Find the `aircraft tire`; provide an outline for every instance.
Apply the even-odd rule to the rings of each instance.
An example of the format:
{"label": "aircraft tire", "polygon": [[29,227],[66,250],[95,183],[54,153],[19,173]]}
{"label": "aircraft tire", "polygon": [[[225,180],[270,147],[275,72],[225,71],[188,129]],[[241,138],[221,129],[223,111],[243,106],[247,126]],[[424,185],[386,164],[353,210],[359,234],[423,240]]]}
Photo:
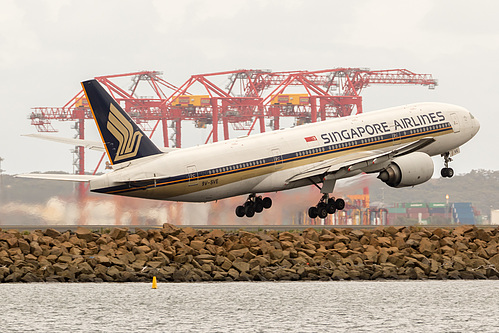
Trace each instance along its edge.
{"label": "aircraft tire", "polygon": [[242,206],[237,206],[236,209],[236,216],[240,217],[244,217],[245,215],[245,208]]}
{"label": "aircraft tire", "polygon": [[321,206],[317,207],[317,214],[319,218],[323,219],[327,217],[328,213],[325,205],[319,205]]}
{"label": "aircraft tire", "polygon": [[316,218],[318,214],[317,207],[310,207],[308,211],[308,214],[311,219],[315,219]]}
{"label": "aircraft tire", "polygon": [[247,205],[245,208],[245,215],[250,218],[254,216],[255,214],[255,209],[254,205]]}
{"label": "aircraft tire", "polygon": [[326,206],[327,213],[329,214],[333,214],[337,211],[336,210],[335,202],[330,200]]}
{"label": "aircraft tire", "polygon": [[452,178],[454,175],[454,170],[451,168],[442,168],[441,171],[441,176],[445,178]]}
{"label": "aircraft tire", "polygon": [[444,178],[448,177],[447,176],[447,168],[442,168],[441,171],[441,176]]}
{"label": "aircraft tire", "polygon": [[447,173],[447,177],[450,178],[452,178],[454,175],[454,170],[451,168],[446,168],[448,169]]}
{"label": "aircraft tire", "polygon": [[263,211],[264,207],[262,202],[257,201],[254,205],[255,211],[257,213],[261,213]]}
{"label": "aircraft tire", "polygon": [[266,197],[262,199],[263,206],[265,209],[269,209],[272,205],[272,201],[270,197]]}
{"label": "aircraft tire", "polygon": [[335,203],[337,211],[338,210],[343,210],[345,207],[345,201],[343,199],[339,198],[337,199],[336,199]]}

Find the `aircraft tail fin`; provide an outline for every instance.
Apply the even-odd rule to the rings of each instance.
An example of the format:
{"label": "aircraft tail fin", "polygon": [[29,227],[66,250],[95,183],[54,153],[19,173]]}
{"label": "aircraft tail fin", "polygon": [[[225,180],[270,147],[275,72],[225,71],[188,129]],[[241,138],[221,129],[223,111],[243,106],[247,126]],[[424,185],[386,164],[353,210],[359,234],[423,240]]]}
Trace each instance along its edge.
{"label": "aircraft tail fin", "polygon": [[95,79],[82,82],[82,86],[92,111],[109,159],[112,164],[117,164],[148,156],[162,153],[120,106],[104,89]]}

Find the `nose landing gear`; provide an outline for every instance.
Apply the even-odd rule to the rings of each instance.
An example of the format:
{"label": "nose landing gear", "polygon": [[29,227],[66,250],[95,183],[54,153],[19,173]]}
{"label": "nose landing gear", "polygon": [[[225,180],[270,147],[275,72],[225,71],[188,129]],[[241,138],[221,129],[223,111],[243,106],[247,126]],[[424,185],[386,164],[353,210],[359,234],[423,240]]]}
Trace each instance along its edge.
{"label": "nose landing gear", "polygon": [[251,194],[243,205],[237,206],[235,212],[238,217],[242,217],[246,216],[250,218],[254,216],[256,212],[257,213],[261,213],[264,209],[268,209],[272,206],[272,202],[271,198],[267,197],[262,198],[261,196],[256,196],[255,194]]}
{"label": "nose landing gear", "polygon": [[322,197],[317,205],[309,208],[308,213],[309,217],[313,219],[314,218],[318,217],[322,219],[327,217],[328,214],[335,214],[336,210],[340,210],[344,209],[345,205],[345,201],[340,198],[334,199],[336,198],[329,198],[329,196],[326,192]]}
{"label": "nose landing gear", "polygon": [[453,177],[454,173],[454,171],[453,169],[448,167],[449,162],[453,161],[452,160],[450,157],[450,153],[448,152],[444,154],[441,155],[444,157],[444,165],[445,167],[441,169],[441,176],[444,178],[449,178]]}

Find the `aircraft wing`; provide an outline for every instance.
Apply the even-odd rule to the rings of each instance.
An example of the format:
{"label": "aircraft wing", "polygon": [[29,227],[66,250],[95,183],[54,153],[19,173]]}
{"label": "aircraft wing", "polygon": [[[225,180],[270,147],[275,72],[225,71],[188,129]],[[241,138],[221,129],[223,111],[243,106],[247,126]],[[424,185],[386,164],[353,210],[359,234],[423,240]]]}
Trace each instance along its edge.
{"label": "aircraft wing", "polygon": [[32,173],[30,174],[18,174],[13,177],[20,178],[40,179],[47,180],[58,180],[62,181],[83,182],[87,182],[100,176],[96,175],[84,175],[62,174],[44,174]]}
{"label": "aircraft wing", "polygon": [[344,178],[358,174],[360,172],[376,171],[380,169],[395,157],[405,155],[414,152],[427,146],[436,140],[430,137],[421,139],[415,142],[387,151],[376,150],[360,152],[353,155],[346,155],[342,157],[330,159],[316,164],[309,168],[293,176],[286,180],[287,184],[296,181],[316,176],[324,176],[334,174],[336,179]]}
{"label": "aircraft wing", "polygon": [[36,138],[55,142],[68,144],[76,146],[82,146],[86,148],[95,150],[105,152],[105,149],[103,143],[99,141],[76,139],[56,137],[50,135],[36,134],[27,134],[22,136],[32,137]]}

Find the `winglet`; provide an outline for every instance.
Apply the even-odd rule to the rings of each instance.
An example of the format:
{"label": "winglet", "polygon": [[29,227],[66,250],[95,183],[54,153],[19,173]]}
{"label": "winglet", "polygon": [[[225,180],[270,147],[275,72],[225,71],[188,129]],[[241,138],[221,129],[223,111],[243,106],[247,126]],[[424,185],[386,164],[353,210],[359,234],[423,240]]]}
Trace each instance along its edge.
{"label": "winglet", "polygon": [[129,116],[120,106],[104,89],[95,79],[82,82],[82,86],[92,111],[96,124],[98,128],[109,159],[112,164],[121,163],[148,156],[162,153],[146,135],[141,130]]}

